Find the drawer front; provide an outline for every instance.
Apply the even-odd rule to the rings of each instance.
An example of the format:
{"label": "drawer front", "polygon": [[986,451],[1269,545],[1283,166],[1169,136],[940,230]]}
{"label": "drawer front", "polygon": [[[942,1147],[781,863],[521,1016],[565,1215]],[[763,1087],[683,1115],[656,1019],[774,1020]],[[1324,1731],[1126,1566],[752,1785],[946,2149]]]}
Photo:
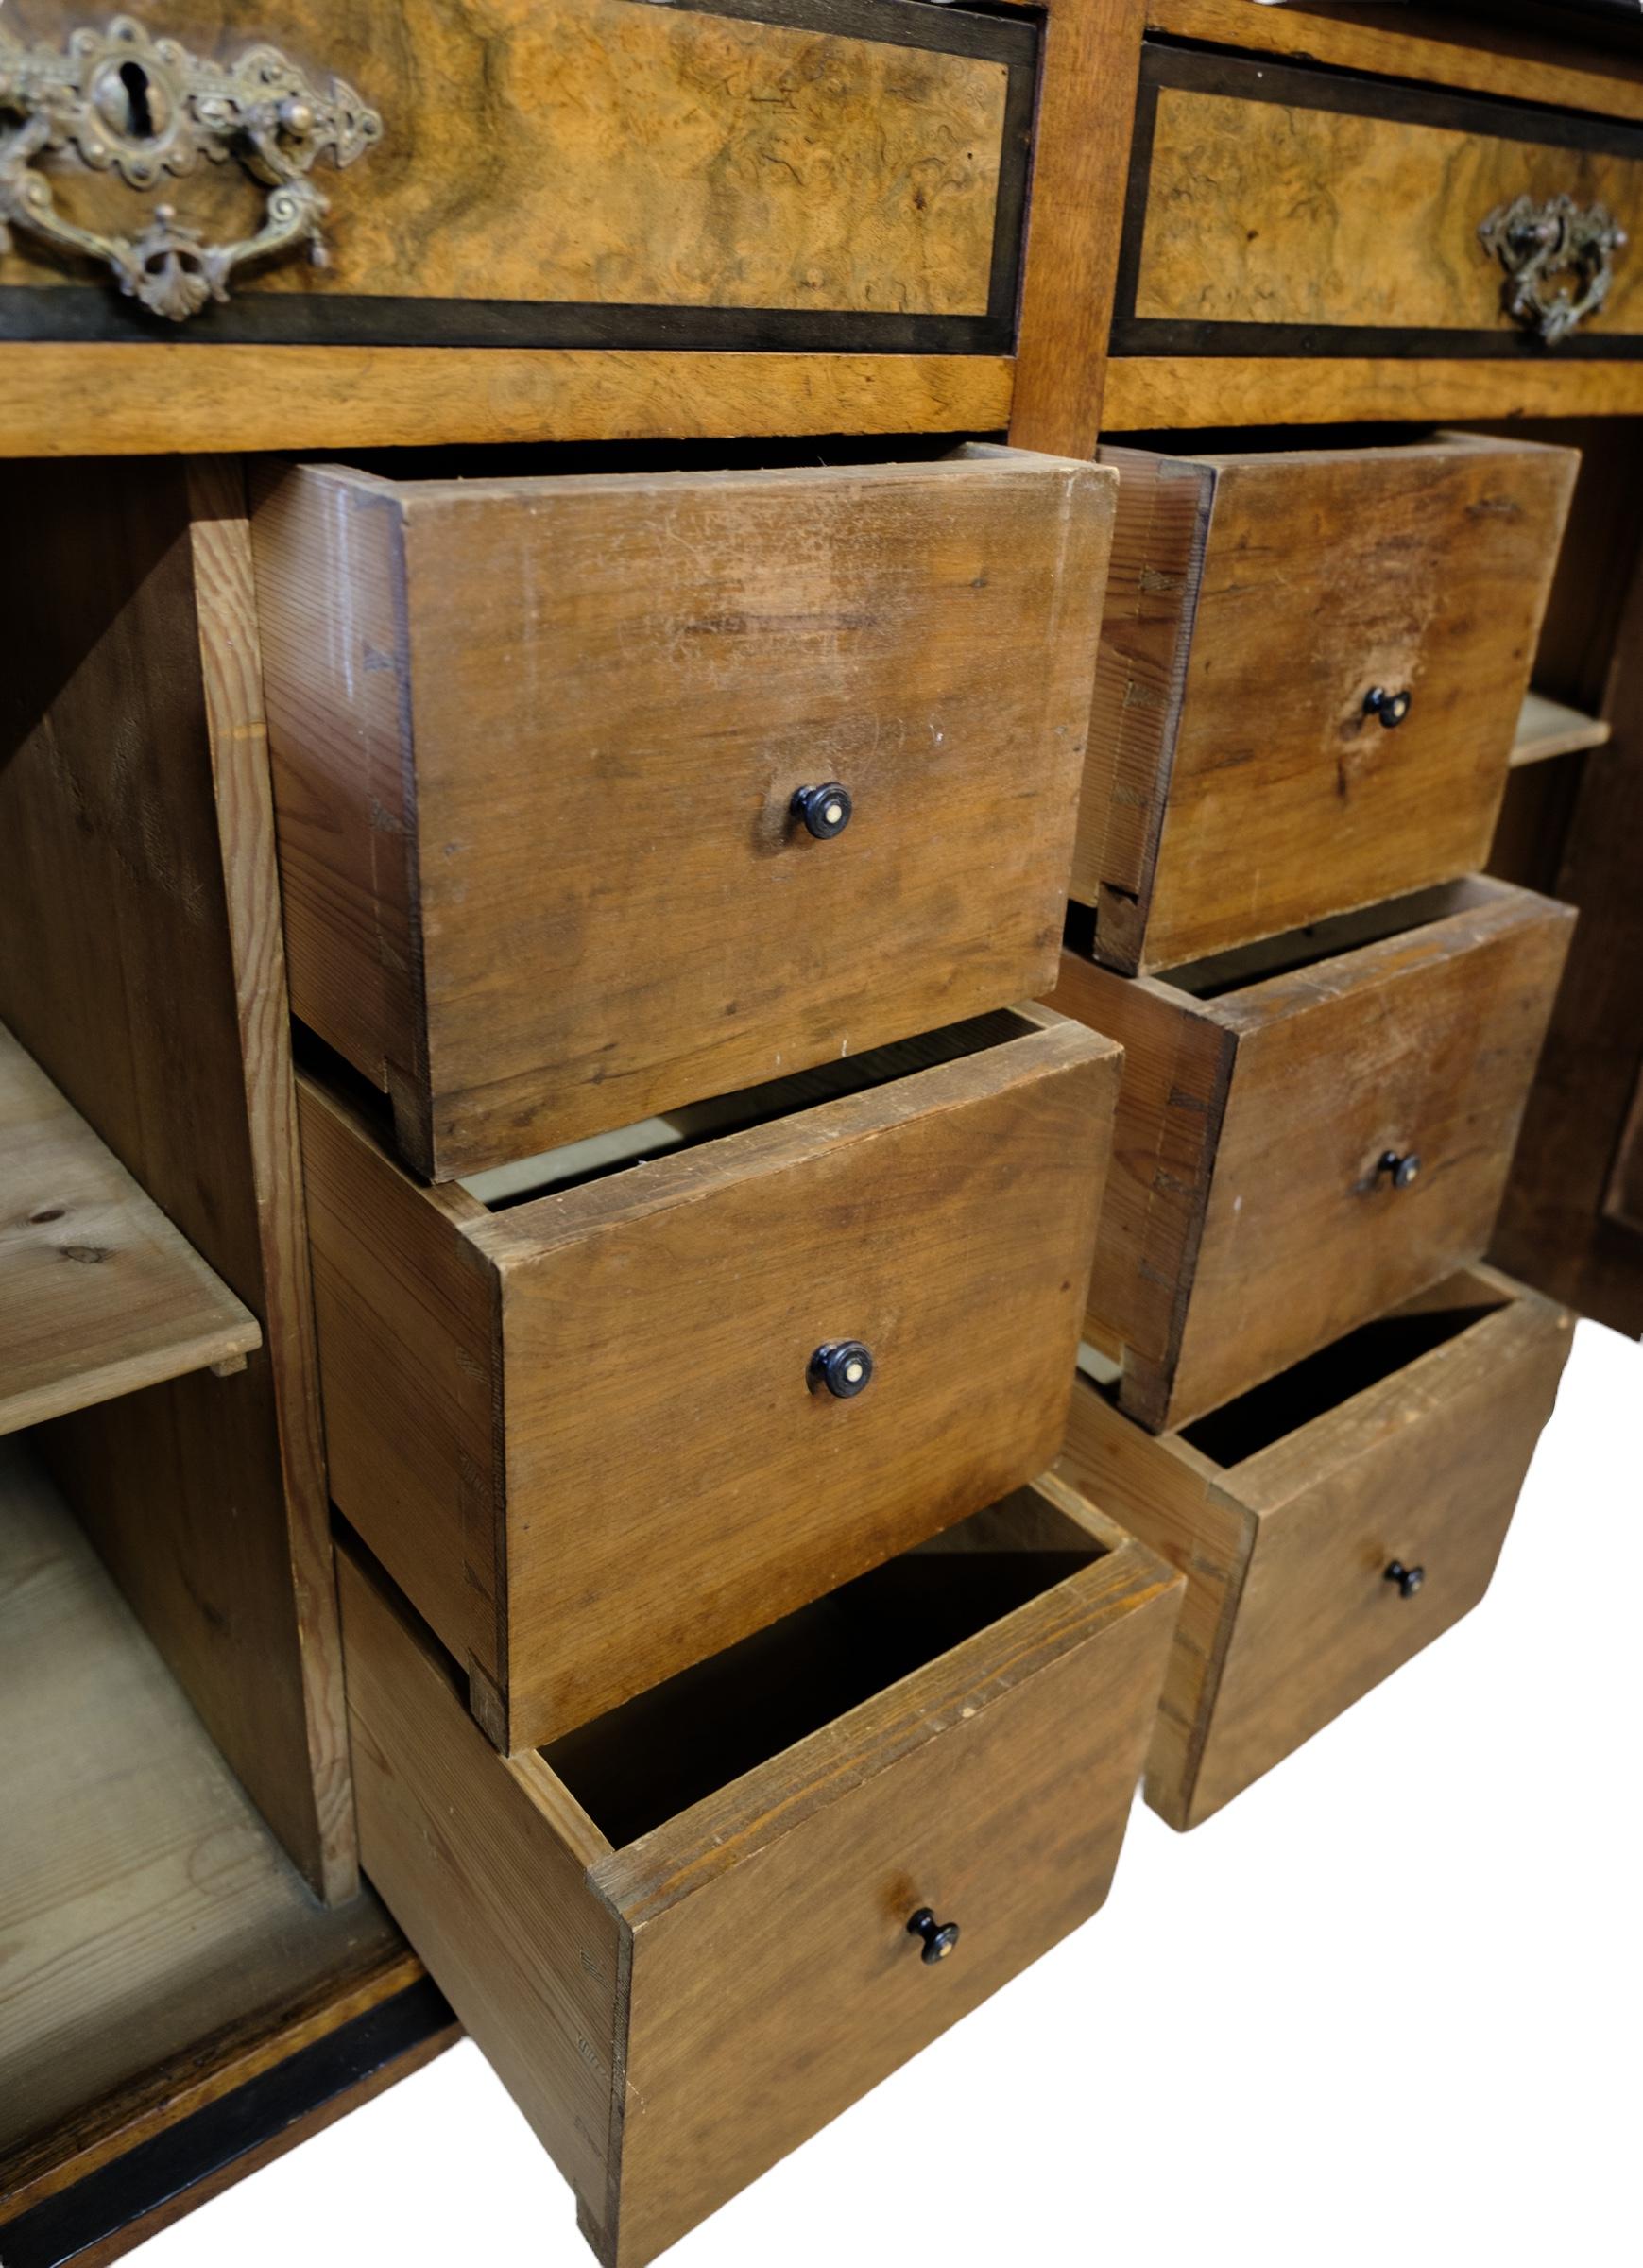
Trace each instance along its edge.
{"label": "drawer front", "polygon": [[[916,1709],[933,1736],[887,1759],[853,1738],[839,1741],[835,1763],[855,1785],[782,1835],[762,1822],[727,1864],[704,1851],[701,1887],[676,1880],[659,1897],[608,1883],[635,1921],[621,2206],[606,2258],[637,2268],[803,2140],[1080,1924],[1103,1903],[1116,1865],[1164,1667],[1178,1593],[1163,1566],[1149,1560],[1138,1577],[1113,1575],[1111,1600],[1081,1641],[1042,1656],[1006,1622],[933,1667]],[[907,1922],[925,1907],[961,1931],[950,1958],[927,1964]],[[1076,1615],[1070,1599],[1062,1609],[1067,1645]],[[912,1735],[911,1712],[886,1740]]]}
{"label": "drawer front", "polygon": [[[1182,1590],[1180,1578],[1063,1485],[1051,1477],[878,1576],[875,1604],[834,1599],[721,1662],[546,1753],[499,1759],[467,1715],[438,1649],[346,1546],[338,1568],[363,1861],[380,1892],[578,2195],[583,2229],[608,2268],[639,2268],[1087,1917],[1104,1902],[1120,1851]],[[937,1959],[908,1925],[922,1910],[958,1933]]]}
{"label": "drawer front", "polygon": [[1108,450],[1121,476],[1119,518],[1102,640],[1073,892],[1095,909],[1094,952],[1122,970],[1160,970],[1471,871],[1485,863],[1579,457],[1572,452],[1455,437],[1414,447],[1183,459]]}
{"label": "drawer front", "polygon": [[[1112,343],[1115,353],[1534,355],[1549,344],[1563,356],[1632,357],[1643,351],[1643,267],[1635,248],[1643,219],[1643,132],[1632,127],[1242,59],[1152,48],[1146,54]],[[1532,235],[1542,225],[1559,232],[1550,249]]]}
{"label": "drawer front", "polygon": [[[997,1006],[1042,988],[1055,966],[1116,481],[1095,467],[981,449],[927,466],[430,484],[419,490],[307,470],[280,480],[256,511],[259,592],[295,1011],[394,1098],[401,1150],[435,1178],[471,1172]],[[842,831],[812,833],[795,796],[842,785]]]}
{"label": "drawer front", "polygon": [[[1573,1324],[1567,1314],[1527,1297],[1334,1415],[1235,1470],[1225,1484],[1257,1510],[1255,1537],[1190,1791],[1189,1825],[1207,1817],[1470,1610],[1487,1589],[1539,1435],[1549,1418]],[[1419,1589],[1387,1575],[1392,1566],[1419,1572]]]}
{"label": "drawer front", "polygon": [[[1520,891],[1488,893],[1475,908],[1292,976],[1277,976],[1218,1004],[1240,1031],[1168,1422],[1179,1425],[1389,1308],[1484,1250],[1493,1228],[1522,1113],[1566,954],[1573,918],[1567,909]],[[1403,1186],[1382,1161],[1391,1157],[1420,1161]]]}
{"label": "drawer front", "polygon": [[[681,1177],[675,1201],[651,1201],[507,1266],[505,1275],[508,1744],[512,1748],[583,1721],[1002,1494],[1051,1461],[1064,1422],[1110,1135],[1118,1058],[1080,1054],[1089,1037],[1069,1026],[953,1066],[773,1130],[767,1154]],[[864,1391],[841,1397],[810,1383],[816,1349],[853,1339],[868,1349],[874,1368]],[[531,1234],[528,1207],[493,1224]]]}
{"label": "drawer front", "polygon": [[[267,1],[225,32],[223,9],[195,0],[128,0],[138,33],[69,61],[70,33],[105,18],[61,0],[11,0],[0,38],[0,77],[26,110],[49,74],[75,129],[29,162],[62,219],[103,239],[103,255],[57,243],[13,200],[11,243],[0,258],[0,335],[40,340],[163,339],[178,320],[203,342],[365,347],[786,348],[943,353],[1007,352],[1013,326],[1036,47],[1033,26],[867,0],[771,0],[767,10],[657,8],[639,0],[480,0],[455,10],[431,0]],[[202,144],[190,94],[251,99],[263,90],[243,60],[267,42],[291,66],[277,87],[317,113],[313,131],[283,130],[278,151],[301,200],[318,192],[326,266],[310,262],[305,226],[252,266],[231,267],[221,297],[191,289],[206,248],[242,241],[278,216],[239,156],[244,143]],[[147,236],[169,203],[179,233]],[[180,42],[180,61],[151,43]]]}

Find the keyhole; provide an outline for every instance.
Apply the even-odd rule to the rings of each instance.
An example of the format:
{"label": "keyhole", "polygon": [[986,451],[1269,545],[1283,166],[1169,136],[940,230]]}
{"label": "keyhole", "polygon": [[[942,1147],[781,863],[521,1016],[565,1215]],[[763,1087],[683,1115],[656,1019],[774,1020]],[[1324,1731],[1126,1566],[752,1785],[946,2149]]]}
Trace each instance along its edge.
{"label": "keyhole", "polygon": [[157,131],[152,113],[147,73],[138,62],[128,60],[119,66],[119,77],[128,97],[128,112],[125,130],[131,139],[151,140]]}

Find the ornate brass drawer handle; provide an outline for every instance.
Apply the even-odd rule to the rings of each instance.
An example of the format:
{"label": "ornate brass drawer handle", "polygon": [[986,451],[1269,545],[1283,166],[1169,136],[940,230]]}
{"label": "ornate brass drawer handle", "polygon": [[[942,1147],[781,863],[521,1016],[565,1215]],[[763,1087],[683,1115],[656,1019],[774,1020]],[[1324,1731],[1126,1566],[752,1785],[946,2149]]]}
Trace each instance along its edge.
{"label": "ornate brass drawer handle", "polygon": [[[1501,303],[1508,316],[1536,333],[1546,345],[1555,345],[1601,308],[1614,278],[1614,257],[1629,240],[1605,206],[1580,207],[1564,193],[1544,201],[1524,195],[1496,208],[1480,226],[1479,238],[1506,272]],[[1566,274],[1573,282],[1557,283]]]}
{"label": "ornate brass drawer handle", "polygon": [[[155,39],[131,17],[115,17],[106,30],[77,29],[63,51],[26,47],[0,30],[0,113],[22,121],[0,144],[0,253],[11,249],[11,230],[26,231],[62,251],[106,263],[123,291],[158,316],[180,322],[213,300],[225,301],[235,270],[306,240],[314,266],[327,265],[322,225],[329,202],[306,177],[322,150],[345,168],[382,137],[383,119],[340,80],[323,96],[276,47],[259,43],[229,66],[197,58],[171,39]],[[94,171],[112,170],[139,190],[193,171],[202,156],[218,164],[234,156],[268,192],[262,227],[244,240],[210,245],[166,203],[155,205],[152,224],[136,236],[110,236],[78,227],[58,211],[49,180],[33,166],[42,154],[70,147]]]}

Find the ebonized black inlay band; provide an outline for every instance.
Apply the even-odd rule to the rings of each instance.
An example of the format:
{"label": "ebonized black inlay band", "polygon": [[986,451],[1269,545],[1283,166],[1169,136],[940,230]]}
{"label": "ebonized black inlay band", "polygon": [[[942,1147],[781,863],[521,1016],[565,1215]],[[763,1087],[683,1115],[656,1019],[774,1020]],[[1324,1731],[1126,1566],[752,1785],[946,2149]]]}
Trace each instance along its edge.
{"label": "ebonized black inlay band", "polygon": [[455,2018],[432,1980],[424,1978],[53,2196],[0,2226],[0,2259],[7,2268],[60,2268],[88,2248],[140,2222],[453,2025]]}

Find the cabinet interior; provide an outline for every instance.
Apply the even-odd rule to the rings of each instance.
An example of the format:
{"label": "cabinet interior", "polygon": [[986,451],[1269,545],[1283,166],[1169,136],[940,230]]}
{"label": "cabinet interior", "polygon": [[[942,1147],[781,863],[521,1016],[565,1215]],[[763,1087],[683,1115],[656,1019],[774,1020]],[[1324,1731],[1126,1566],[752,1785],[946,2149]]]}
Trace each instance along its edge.
{"label": "cabinet interior", "polygon": [[1104,1556],[1100,1539],[1031,1488],[1024,1488],[542,1748],[543,1758],[615,1847],[630,1843]]}

